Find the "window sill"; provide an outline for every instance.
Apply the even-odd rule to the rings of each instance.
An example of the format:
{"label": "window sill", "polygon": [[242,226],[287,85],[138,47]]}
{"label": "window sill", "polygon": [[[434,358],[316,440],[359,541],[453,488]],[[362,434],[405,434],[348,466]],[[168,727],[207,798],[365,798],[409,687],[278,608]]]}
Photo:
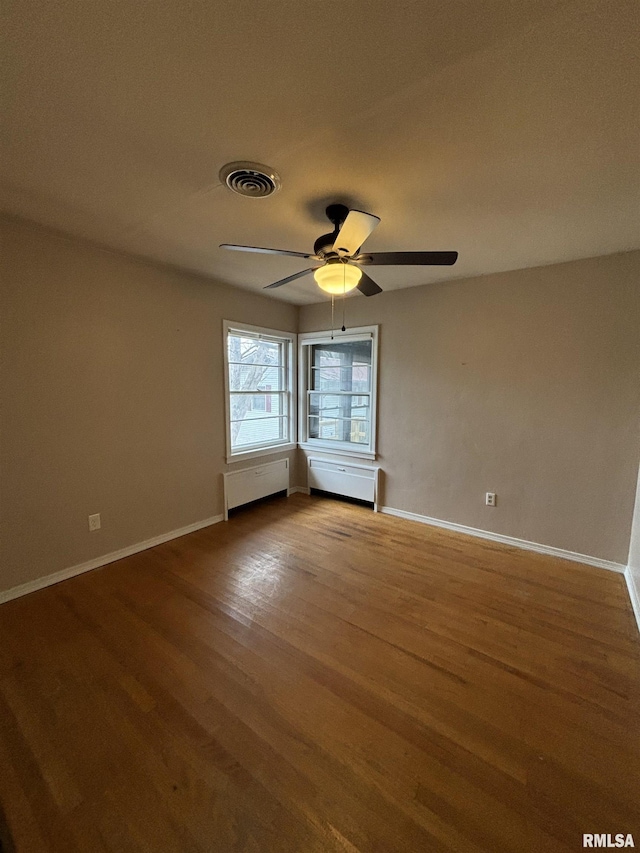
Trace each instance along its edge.
{"label": "window sill", "polygon": [[328,446],[324,444],[309,443],[305,442],[298,445],[301,449],[306,451],[330,454],[371,460],[375,460],[377,455],[372,451],[345,449],[347,448]]}
{"label": "window sill", "polygon": [[289,443],[271,447],[256,449],[248,451],[235,453],[231,456],[226,457],[227,464],[231,464],[241,462],[247,459],[251,459],[274,454],[295,450],[298,444],[289,442]]}

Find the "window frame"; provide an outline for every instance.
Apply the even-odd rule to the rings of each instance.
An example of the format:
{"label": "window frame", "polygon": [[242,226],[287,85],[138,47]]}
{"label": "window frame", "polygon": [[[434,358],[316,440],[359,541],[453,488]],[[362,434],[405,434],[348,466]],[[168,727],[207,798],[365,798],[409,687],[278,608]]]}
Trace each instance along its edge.
{"label": "window frame", "polygon": [[[346,331],[322,331],[298,334],[298,421],[299,445],[303,450],[317,451],[374,460],[377,458],[377,417],[378,355],[378,325],[353,328]],[[309,406],[311,387],[311,345],[330,343],[333,341],[346,342],[361,340],[372,340],[371,365],[370,410],[370,442],[368,446],[348,442],[311,438],[308,433]],[[358,394],[354,392],[354,396],[363,396]],[[317,390],[312,393],[323,393]]]}
{"label": "window frame", "polygon": [[[226,462],[230,463],[291,450],[297,448],[296,397],[296,379],[297,335],[291,332],[250,325],[245,323],[223,320],[223,360],[225,404]],[[235,334],[253,336],[283,343],[285,353],[283,371],[286,386],[284,390],[286,403],[283,409],[288,427],[288,438],[251,447],[246,450],[233,450],[231,443],[231,393],[230,386],[228,340],[230,333]]]}

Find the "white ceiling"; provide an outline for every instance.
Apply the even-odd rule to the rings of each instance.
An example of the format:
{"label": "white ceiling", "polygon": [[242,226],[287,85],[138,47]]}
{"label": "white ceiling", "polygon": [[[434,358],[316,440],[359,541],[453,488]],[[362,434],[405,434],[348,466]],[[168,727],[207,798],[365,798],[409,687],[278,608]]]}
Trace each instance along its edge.
{"label": "white ceiling", "polygon": [[[635,0],[395,0],[121,0],[56,0],[5,0],[2,75],[4,98],[0,202],[7,211],[120,250],[195,271],[252,291],[304,267],[300,260],[221,251],[220,241],[310,251],[316,237],[332,228],[322,213],[327,203],[339,200],[379,215],[383,221],[366,245],[368,251],[457,249],[460,261],[452,268],[377,268],[369,271],[385,290],[640,248],[640,4]],[[218,182],[219,167],[231,160],[258,160],[280,172],[283,189],[268,200],[237,197]],[[299,304],[323,299],[310,276],[267,294]]]}

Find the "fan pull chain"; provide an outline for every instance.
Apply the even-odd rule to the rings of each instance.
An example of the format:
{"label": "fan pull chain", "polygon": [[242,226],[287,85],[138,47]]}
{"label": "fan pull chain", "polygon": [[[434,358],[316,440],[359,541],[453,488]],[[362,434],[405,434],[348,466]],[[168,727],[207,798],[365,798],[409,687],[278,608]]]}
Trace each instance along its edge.
{"label": "fan pull chain", "polygon": [[331,340],[335,339],[334,338],[334,303],[335,299],[334,295],[331,295]]}
{"label": "fan pull chain", "polygon": [[345,322],[345,316],[346,294],[346,271],[345,274],[345,280],[343,297],[342,302],[342,332],[346,331]]}

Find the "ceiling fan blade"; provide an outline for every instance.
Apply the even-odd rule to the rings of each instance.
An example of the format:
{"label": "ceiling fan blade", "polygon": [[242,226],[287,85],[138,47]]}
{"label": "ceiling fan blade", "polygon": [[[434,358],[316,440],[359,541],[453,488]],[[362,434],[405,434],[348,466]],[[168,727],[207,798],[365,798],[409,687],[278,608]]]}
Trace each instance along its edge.
{"label": "ceiling fan blade", "polygon": [[232,244],[220,244],[220,248],[222,248],[237,251],[272,254],[288,256],[309,259],[317,259],[316,255],[285,250],[248,246]]}
{"label": "ceiling fan blade", "polygon": [[360,211],[354,210],[350,210],[339,232],[332,250],[342,256],[346,255],[351,256],[355,255],[364,242],[380,222],[380,218],[376,216]]}
{"label": "ceiling fan blade", "polygon": [[266,286],[262,289],[276,288],[293,281],[305,275],[314,271],[317,267],[315,268],[309,268],[302,271],[289,276]]}
{"label": "ceiling fan blade", "polygon": [[366,296],[372,296],[382,292],[382,288],[365,273],[363,271],[361,278],[357,286],[357,289]]}
{"label": "ceiling fan blade", "polygon": [[356,263],[366,265],[453,265],[456,261],[458,257],[458,253],[454,251],[449,252],[437,251],[429,252],[388,252],[367,254],[353,259]]}

